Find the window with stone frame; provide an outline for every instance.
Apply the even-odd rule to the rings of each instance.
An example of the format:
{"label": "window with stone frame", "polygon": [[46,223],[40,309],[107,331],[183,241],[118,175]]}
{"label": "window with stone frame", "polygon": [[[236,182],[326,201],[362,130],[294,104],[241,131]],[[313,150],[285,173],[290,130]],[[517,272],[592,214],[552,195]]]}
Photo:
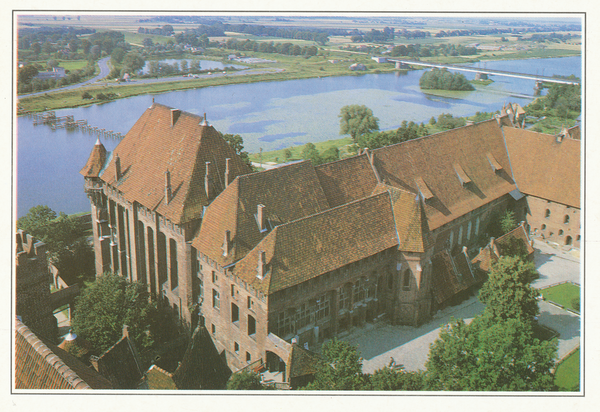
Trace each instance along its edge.
{"label": "window with stone frame", "polygon": [[302,303],[298,308],[296,324],[297,329],[303,328],[303,327],[307,326],[310,322],[310,316],[311,310],[310,305],[306,303]]}
{"label": "window with stone frame", "polygon": [[364,300],[366,296],[365,283],[365,282],[364,278],[359,278],[353,285],[353,301],[355,304]]}
{"label": "window with stone frame", "polygon": [[346,284],[338,289],[339,299],[339,309],[350,309],[352,288],[351,284]]}
{"label": "window with stone frame", "polygon": [[283,337],[295,332],[294,328],[295,308],[288,308],[278,314],[277,330],[280,337]]}
{"label": "window with stone frame", "polygon": [[250,337],[254,337],[256,333],[256,322],[255,318],[251,315],[248,315],[247,329],[247,333]]}
{"label": "window with stone frame", "polygon": [[365,292],[366,290],[366,298],[368,299],[372,299],[376,297],[377,289],[377,278],[374,272],[370,277],[366,279]]}
{"label": "window with stone frame", "polygon": [[330,314],[330,298],[329,294],[324,294],[316,299],[315,317],[317,321],[327,318]]}
{"label": "window with stone frame", "polygon": [[215,289],[212,290],[212,295],[213,303],[212,301],[213,307],[213,308],[218,309],[220,309],[220,292]]}
{"label": "window with stone frame", "polygon": [[234,324],[239,326],[239,308],[235,303],[231,303],[231,322]]}

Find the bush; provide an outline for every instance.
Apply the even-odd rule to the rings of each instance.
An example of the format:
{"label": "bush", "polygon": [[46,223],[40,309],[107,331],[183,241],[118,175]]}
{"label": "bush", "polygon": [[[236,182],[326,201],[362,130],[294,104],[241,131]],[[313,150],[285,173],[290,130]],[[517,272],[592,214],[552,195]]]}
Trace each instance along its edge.
{"label": "bush", "polygon": [[87,91],[82,93],[82,99],[87,99],[85,100],[91,99],[94,97]]}
{"label": "bush", "polygon": [[572,307],[578,312],[580,311],[580,297],[576,297],[572,299],[571,302]]}

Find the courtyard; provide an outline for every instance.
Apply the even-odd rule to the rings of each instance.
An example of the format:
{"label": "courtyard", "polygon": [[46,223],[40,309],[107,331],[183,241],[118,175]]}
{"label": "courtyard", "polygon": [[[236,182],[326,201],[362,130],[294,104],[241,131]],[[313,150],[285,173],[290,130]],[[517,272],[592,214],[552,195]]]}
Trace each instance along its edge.
{"label": "courtyard", "polygon": [[[445,308],[434,315],[431,321],[418,327],[391,325],[383,321],[368,323],[362,327],[353,329],[339,338],[357,346],[363,358],[363,372],[369,373],[388,365],[392,359],[398,365],[403,365],[405,369],[411,371],[424,370],[430,346],[439,336],[440,327],[448,323],[453,318],[461,318],[468,322],[483,310],[484,306],[475,295],[458,305]],[[581,283],[579,250],[569,248],[534,240],[534,262],[540,276],[531,285],[540,289],[567,281],[577,284]],[[539,323],[554,330],[559,333],[558,359],[561,359],[580,345],[580,316],[545,301],[539,300],[540,313],[538,319]]]}

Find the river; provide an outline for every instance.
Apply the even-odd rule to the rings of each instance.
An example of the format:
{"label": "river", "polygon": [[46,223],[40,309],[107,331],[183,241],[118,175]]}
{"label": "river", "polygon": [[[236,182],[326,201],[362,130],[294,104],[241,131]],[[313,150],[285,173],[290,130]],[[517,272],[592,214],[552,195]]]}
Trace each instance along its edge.
{"label": "river", "polygon": [[[56,116],[74,115],[75,120],[87,120],[90,125],[125,134],[152,103],[152,97],[159,103],[200,115],[206,112],[209,123],[222,132],[240,134],[244,139],[246,151],[254,152],[262,148],[266,151],[317,141],[339,138],[339,113],[342,106],[350,104],[363,104],[370,108],[380,120],[380,129],[385,130],[398,128],[403,120],[424,122],[443,113],[450,113],[456,116],[472,115],[479,111],[493,112],[500,109],[504,103],[513,102],[525,105],[533,100],[533,81],[497,76],[493,77],[494,83],[471,92],[462,92],[451,98],[434,96],[423,93],[417,85],[423,71],[412,71],[407,73],[371,74],[220,86],[134,97],[91,106],[57,111]],[[34,126],[32,120],[26,117],[17,118],[16,132],[17,168],[17,217],[23,216],[33,206],[43,203],[58,212],[73,213],[89,210],[89,202],[83,190],[83,177],[79,174],[98,136],[86,132],[61,129],[53,131],[47,126]],[[581,57],[503,61],[492,61],[480,64],[486,68],[549,76],[574,74],[581,77]],[[102,138],[102,142],[110,152],[118,144],[118,140]],[[468,79],[475,75],[466,73]]]}

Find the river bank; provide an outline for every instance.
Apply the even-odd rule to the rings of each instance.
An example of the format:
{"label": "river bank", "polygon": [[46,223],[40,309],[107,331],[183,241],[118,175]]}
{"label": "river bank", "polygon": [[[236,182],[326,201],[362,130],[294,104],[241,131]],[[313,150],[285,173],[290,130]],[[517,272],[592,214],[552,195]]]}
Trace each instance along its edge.
{"label": "river bank", "polygon": [[[205,75],[200,78],[192,78],[180,76],[169,78],[160,78],[155,81],[141,83],[141,79],[128,83],[118,83],[103,81],[84,87],[61,91],[49,91],[41,95],[18,98],[18,114],[79,107],[105,103],[93,100],[85,100],[80,97],[84,91],[93,95],[100,93],[114,93],[118,99],[147,94],[158,94],[167,92],[236,84],[314,78],[401,72],[406,72],[406,69],[396,69],[393,64],[375,64],[368,55],[355,53],[341,54],[338,51],[335,55],[315,56],[309,58],[259,53],[251,53],[252,57],[278,59],[276,64],[256,65],[252,68],[225,75],[219,74]],[[437,63],[464,64],[503,60],[524,59],[540,59],[546,57],[567,57],[579,54],[566,50],[552,50],[543,52],[513,53],[502,56],[484,55],[477,58],[455,58],[435,59]],[[350,63],[363,63],[368,70],[358,72],[349,70]],[[339,59],[338,63],[330,63]],[[182,59],[188,58],[183,54]]]}

